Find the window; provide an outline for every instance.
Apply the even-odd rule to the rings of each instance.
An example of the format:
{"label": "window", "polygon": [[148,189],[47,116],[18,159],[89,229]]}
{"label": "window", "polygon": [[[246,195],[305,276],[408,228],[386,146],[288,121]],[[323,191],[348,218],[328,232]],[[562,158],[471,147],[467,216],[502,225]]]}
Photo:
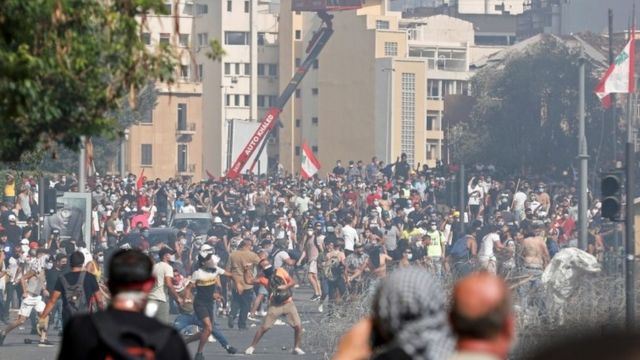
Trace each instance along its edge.
{"label": "window", "polygon": [[188,47],[189,45],[189,34],[179,34],[179,45],[182,47]]}
{"label": "window", "polygon": [[151,166],[153,158],[152,153],[152,144],[141,144],[141,165],[144,166]]}
{"label": "window", "polygon": [[231,106],[231,102],[232,96],[228,94],[225,97],[225,106]]}
{"label": "window", "polygon": [[257,41],[259,46],[265,45],[265,33],[263,32],[258,32],[257,35]]}
{"label": "window", "polygon": [[249,1],[244,1],[244,11],[245,13],[249,13],[250,11],[250,5]]}
{"label": "window", "polygon": [[208,45],[208,33],[198,33],[197,36],[198,46],[199,48],[204,47]]}
{"label": "window", "polygon": [[439,146],[437,141],[429,140],[427,140],[426,149],[426,159],[429,160],[437,160],[438,155],[439,151],[438,150]]}
{"label": "window", "polygon": [[319,60],[317,59],[315,59],[313,63],[313,69],[318,69],[319,67]]}
{"label": "window", "polygon": [[300,67],[301,63],[301,59],[299,58],[295,58],[295,65],[296,67]]}
{"label": "window", "polygon": [[245,63],[244,66],[244,75],[251,75],[251,64],[249,63]]}
{"label": "window", "polygon": [[193,15],[193,1],[188,1],[184,4],[183,13],[183,14],[188,15]]}
{"label": "window", "polygon": [[296,98],[300,98],[301,96],[301,89],[296,89],[295,92],[295,96]]}
{"label": "window", "polygon": [[318,152],[318,146],[312,146],[312,152],[315,154],[319,153]]}
{"label": "window", "polygon": [[415,73],[402,73],[401,84],[401,152],[406,153],[408,163],[413,165],[414,161],[415,139],[415,114],[416,98]]}
{"label": "window", "polygon": [[258,63],[257,68],[258,76],[265,76],[265,64],[262,63]]}
{"label": "window", "polygon": [[241,73],[241,64],[239,63],[235,63],[235,73],[236,75],[240,75]]}
{"label": "window", "polygon": [[173,11],[173,4],[170,2],[166,2],[165,5],[165,9],[166,15],[172,15]]}
{"label": "window", "polygon": [[208,12],[208,5],[206,4],[196,4],[196,15],[200,15],[207,14]]}
{"label": "window", "polygon": [[295,40],[301,40],[302,36],[301,34],[301,30],[295,30]]}
{"label": "window", "polygon": [[204,76],[203,69],[203,64],[198,64],[198,68],[197,66],[198,72],[197,71],[198,80],[201,81],[202,81]]}
{"label": "window", "polygon": [[141,124],[152,124],[153,122],[153,109],[149,108],[142,114],[140,121]]}
{"label": "window", "polygon": [[301,151],[300,146],[295,146],[295,156],[300,156]]}
{"label": "window", "polygon": [[228,45],[248,45],[249,43],[249,36],[248,32],[226,31],[225,32],[225,44]]}
{"label": "window", "polygon": [[227,12],[232,12],[232,0],[227,0],[227,6],[226,8]]}
{"label": "window", "polygon": [[312,95],[318,95],[319,91],[318,88],[312,88]]}
{"label": "window", "polygon": [[439,81],[437,80],[428,80],[427,83],[427,91],[428,89],[427,95],[427,99],[434,100],[439,100],[440,98],[440,94]]}
{"label": "window", "polygon": [[276,106],[277,100],[277,96],[272,96],[274,95],[270,96],[269,97],[269,106],[272,107]]}
{"label": "window", "polygon": [[278,74],[278,69],[277,64],[269,64],[268,69],[269,73],[268,71],[269,76],[277,76]]}
{"label": "window", "polygon": [[435,116],[427,116],[426,121],[426,130],[430,131],[435,129],[434,128],[435,123],[436,119]]}
{"label": "window", "polygon": [[389,21],[383,20],[376,20],[376,29],[388,30],[389,28]]}
{"label": "window", "polygon": [[244,95],[244,106],[247,107],[251,106],[251,99],[250,95]]}
{"label": "window", "polygon": [[265,102],[266,100],[264,95],[258,95],[257,98],[258,107],[262,108],[266,107],[265,104]]}
{"label": "window", "polygon": [[295,119],[295,127],[298,128],[301,126],[301,119]]}
{"label": "window", "polygon": [[225,63],[224,66],[224,74],[226,75],[230,75],[231,73],[231,63]]}
{"label": "window", "polygon": [[189,80],[190,78],[190,66],[188,65],[180,65],[180,76],[182,80]]}
{"label": "window", "polygon": [[170,40],[170,34],[168,33],[160,33],[160,38],[159,40],[160,44],[169,44]]}
{"label": "window", "polygon": [[187,163],[187,156],[188,152],[187,145],[185,144],[178,144],[177,147],[177,164],[178,172],[187,172],[188,168]]}
{"label": "window", "polygon": [[318,117],[312,117],[312,124],[314,125],[318,125]]}
{"label": "window", "polygon": [[151,34],[146,32],[142,34],[142,40],[145,45],[150,45],[151,43]]}
{"label": "window", "polygon": [[177,120],[178,130],[186,130],[187,128],[187,104],[185,103],[179,103],[177,107]]}
{"label": "window", "polygon": [[397,56],[398,54],[398,43],[396,42],[385,42],[384,45],[384,50],[385,56]]}
{"label": "window", "polygon": [[242,97],[238,94],[234,95],[234,106],[241,106],[240,103],[240,97]]}

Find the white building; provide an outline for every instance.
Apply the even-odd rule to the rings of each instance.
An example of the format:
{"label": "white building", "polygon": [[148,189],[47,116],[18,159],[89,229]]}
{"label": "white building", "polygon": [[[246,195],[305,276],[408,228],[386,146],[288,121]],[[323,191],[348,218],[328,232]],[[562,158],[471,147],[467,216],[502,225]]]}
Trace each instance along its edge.
{"label": "white building", "polygon": [[474,14],[497,15],[505,14],[516,15],[521,14],[524,10],[525,0],[452,0],[449,4],[457,2],[458,13],[463,14]]}
{"label": "white building", "polygon": [[[249,129],[245,123],[250,120],[256,125],[268,107],[275,104],[278,94],[278,7],[268,1],[230,0],[194,0],[195,17],[193,34],[197,74],[203,84],[203,128],[205,140],[203,146],[203,160],[204,168],[217,176],[222,176],[235,159],[237,154],[242,147],[237,144],[244,135],[238,137],[233,134],[233,122],[240,121],[244,124],[235,128]],[[209,42],[214,39],[220,41],[226,53],[219,63],[208,58]],[[267,170],[266,152],[260,160],[261,171]],[[230,138],[237,138],[235,145],[229,142]]]}

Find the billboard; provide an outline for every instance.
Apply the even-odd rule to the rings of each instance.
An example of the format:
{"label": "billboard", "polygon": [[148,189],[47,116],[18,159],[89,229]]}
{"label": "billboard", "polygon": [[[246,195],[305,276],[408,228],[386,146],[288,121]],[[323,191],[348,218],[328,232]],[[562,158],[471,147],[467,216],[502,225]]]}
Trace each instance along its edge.
{"label": "billboard", "polygon": [[324,11],[336,11],[343,10],[356,9],[362,7],[362,0],[292,0],[292,11],[307,11],[311,12]]}
{"label": "billboard", "polygon": [[91,193],[83,193],[65,192],[63,196],[56,199],[56,209],[54,213],[45,216],[44,225],[44,238],[47,239],[53,230],[58,230],[60,235],[61,240],[75,240],[78,247],[83,247],[90,248],[91,240]]}

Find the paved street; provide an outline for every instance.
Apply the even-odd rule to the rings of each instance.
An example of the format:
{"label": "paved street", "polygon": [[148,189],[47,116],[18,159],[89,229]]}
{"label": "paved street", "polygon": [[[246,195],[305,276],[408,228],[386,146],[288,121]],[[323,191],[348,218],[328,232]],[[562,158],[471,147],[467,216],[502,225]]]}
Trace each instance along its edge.
{"label": "paved street", "polygon": [[[324,359],[324,352],[308,348],[305,344],[305,340],[303,335],[303,348],[308,354],[304,356],[298,356],[291,354],[293,343],[293,330],[288,326],[276,326],[266,334],[258,345],[253,356],[248,356],[243,354],[229,355],[218,343],[209,343],[205,349],[205,359],[228,359],[240,356],[257,359],[276,359],[280,360],[295,359]],[[30,328],[28,324],[23,330],[16,329],[6,338],[4,346],[0,347],[0,360],[52,360],[56,358],[61,337],[51,336],[50,340],[57,346],[49,348],[41,348],[36,345],[24,345],[24,338],[37,339],[37,336],[29,335]],[[315,304],[308,301],[312,293],[308,288],[297,289],[294,293],[299,312],[303,322],[303,327],[311,324],[310,320],[317,319],[320,315]],[[224,334],[233,346],[243,353],[245,348],[249,345],[255,333],[255,326],[246,331],[240,331],[236,329],[228,329],[225,318],[221,318],[219,322]],[[195,355],[197,343],[192,343],[189,347],[191,354]],[[15,311],[11,315],[16,316]]]}

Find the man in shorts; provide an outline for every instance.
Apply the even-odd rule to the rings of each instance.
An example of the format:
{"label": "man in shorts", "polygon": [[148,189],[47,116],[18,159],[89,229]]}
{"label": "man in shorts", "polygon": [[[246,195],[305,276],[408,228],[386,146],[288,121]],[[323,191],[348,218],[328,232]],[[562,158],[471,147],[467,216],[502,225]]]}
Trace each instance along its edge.
{"label": "man in shorts", "polygon": [[[17,320],[2,331],[0,331],[0,346],[2,345],[7,335],[16,328],[22,325],[30,318],[31,314],[34,309],[39,314],[43,312],[45,308],[45,304],[42,298],[42,293],[46,288],[45,274],[44,267],[45,262],[44,257],[44,252],[41,251],[33,256],[27,267],[26,273],[22,277],[20,281],[23,291],[23,297]],[[43,347],[49,347],[53,344],[47,340],[46,333],[46,326],[48,323],[48,317],[38,322],[41,337],[38,346]],[[35,248],[30,251],[36,252]]]}
{"label": "man in shorts", "polygon": [[279,317],[285,316],[289,324],[294,330],[294,346],[293,353],[299,355],[304,355],[305,353],[300,347],[302,333],[303,331],[300,318],[296,307],[293,301],[291,290],[296,284],[285,269],[281,268],[275,269],[270,263],[268,259],[262,259],[259,264],[265,276],[258,279],[253,279],[252,269],[252,265],[245,266],[245,282],[250,283],[262,283],[270,291],[269,300],[269,304],[267,315],[264,319],[263,323],[256,333],[251,345],[245,350],[245,354],[251,355],[255,352],[255,347],[261,338],[274,324]]}

